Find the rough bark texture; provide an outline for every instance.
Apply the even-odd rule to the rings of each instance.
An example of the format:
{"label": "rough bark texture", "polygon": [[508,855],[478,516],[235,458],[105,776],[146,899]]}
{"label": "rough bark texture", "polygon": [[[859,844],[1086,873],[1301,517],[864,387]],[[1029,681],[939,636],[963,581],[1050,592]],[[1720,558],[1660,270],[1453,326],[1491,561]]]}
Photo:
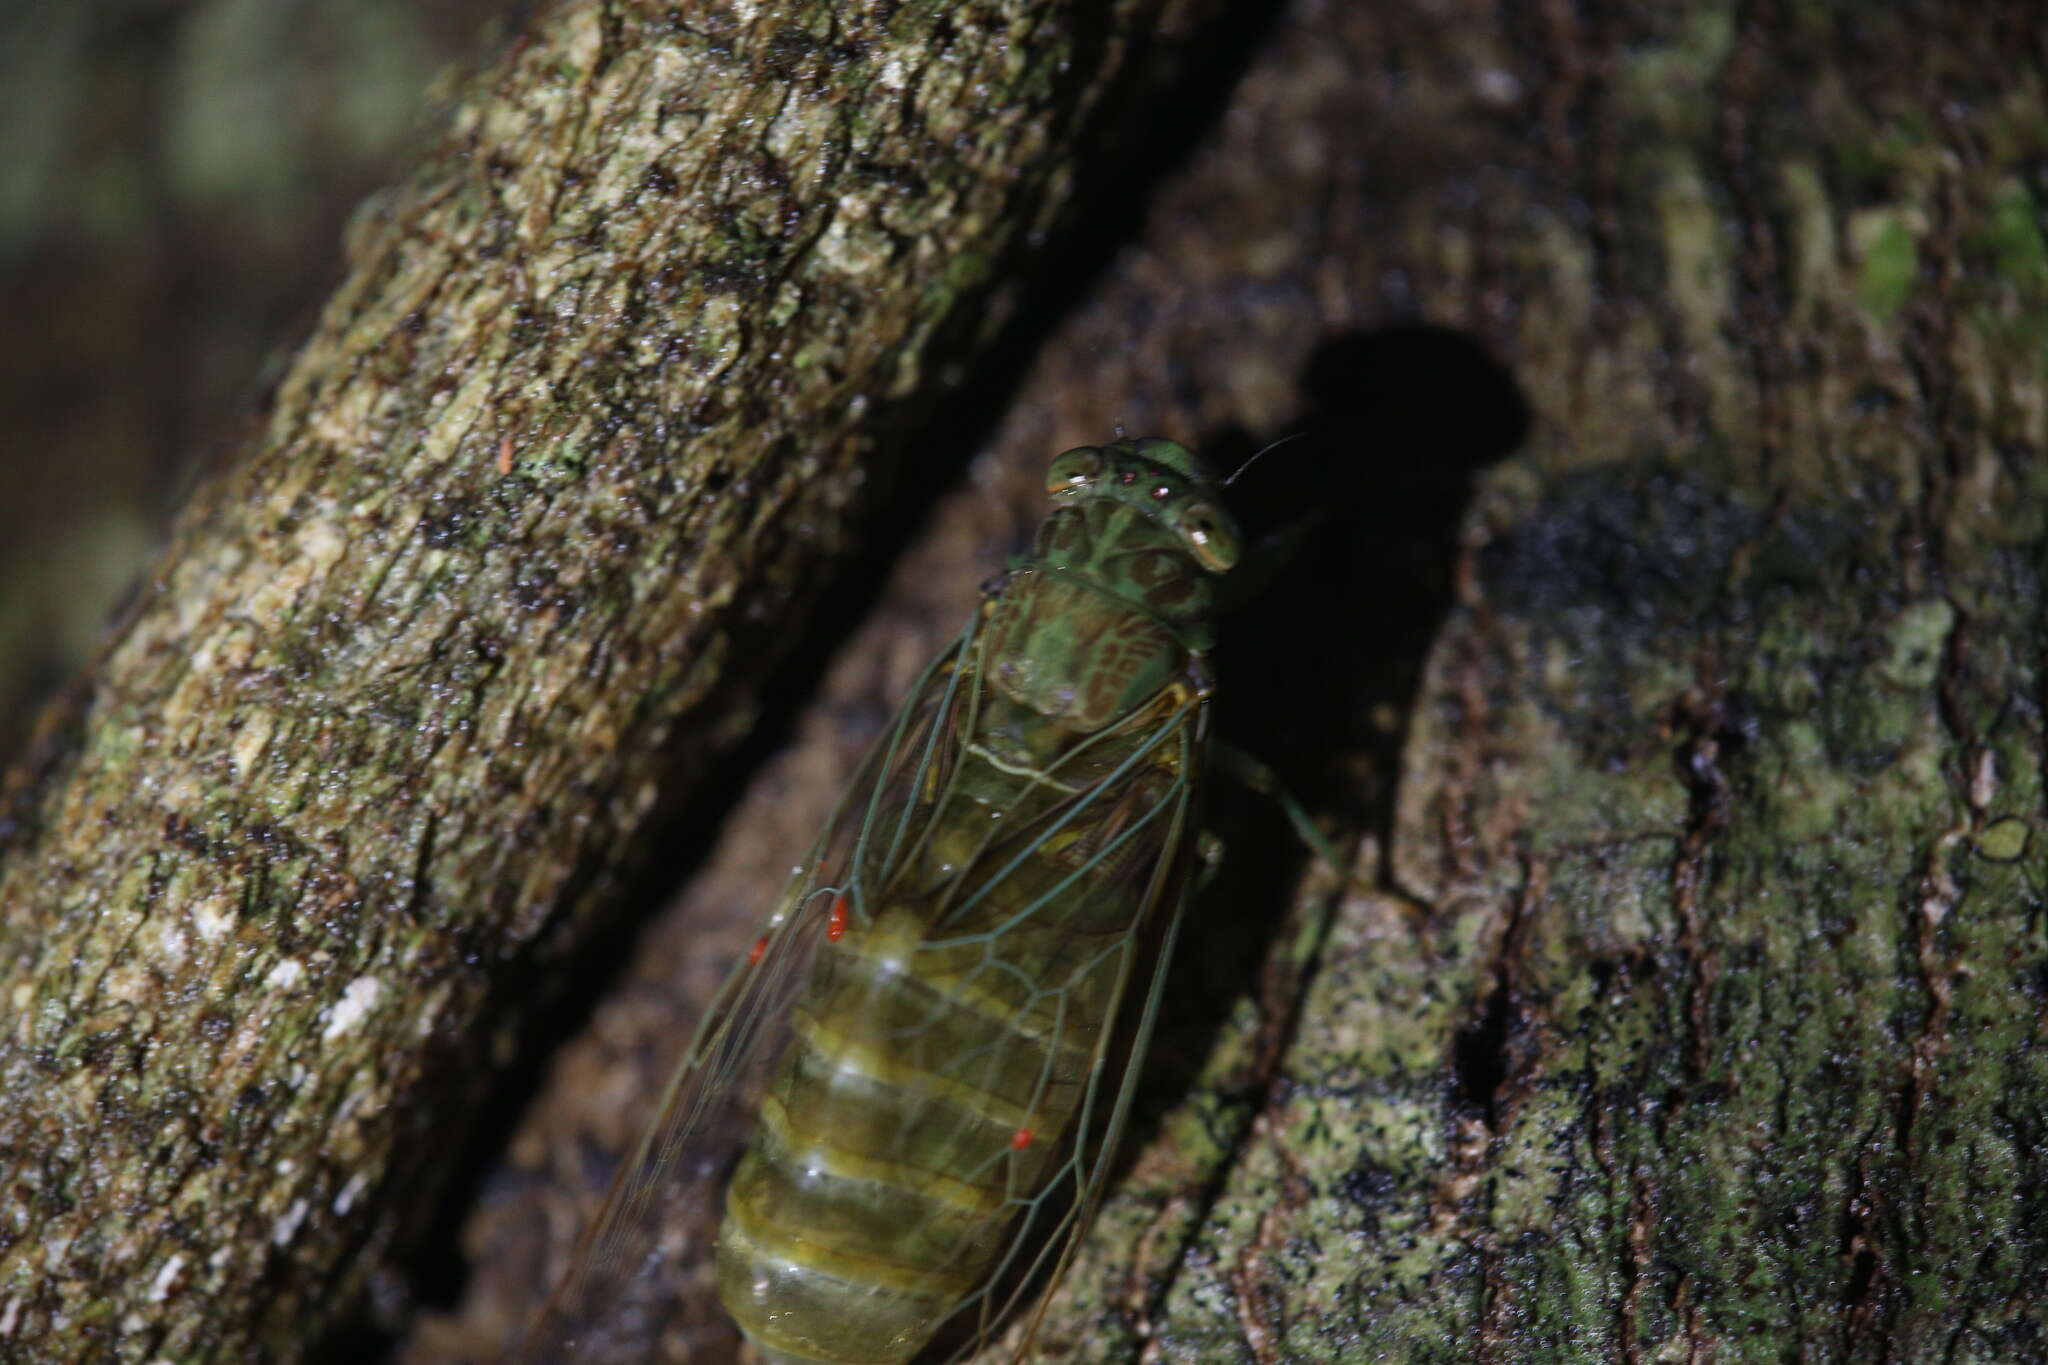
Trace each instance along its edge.
{"label": "rough bark texture", "polygon": [[[1224,643],[1225,722],[1304,791],[1378,890],[1336,897],[1252,801],[1217,812],[1232,854],[1224,885],[1197,910],[1128,1168],[1049,1312],[1047,1359],[1117,1361],[2037,1361],[2048,1357],[2048,918],[2042,891],[2048,287],[2043,37],[2026,6],[1298,4],[1275,25],[1213,137],[1154,199],[1151,221],[1042,354],[969,486],[943,503],[881,610],[840,656],[814,719],[750,792],[708,874],[650,938],[627,986],[568,1050],[464,1239],[478,1270],[467,1312],[416,1337],[411,1360],[478,1359],[553,1273],[640,1118],[719,951],[729,955],[895,690],[973,603],[972,585],[1037,513],[1032,489],[1047,454],[1120,423],[1232,452],[1305,425],[1325,439],[1295,465],[1341,522]],[[1464,501],[1457,471],[1503,455],[1526,419],[1526,441]]]}
{"label": "rough bark texture", "polygon": [[675,795],[744,724],[758,672],[787,640],[788,611],[847,550],[865,486],[888,482],[896,430],[991,319],[976,310],[998,265],[1057,212],[1114,87],[1134,76],[1123,33],[1191,23],[1202,3],[667,6],[576,1],[553,6],[471,87],[437,158],[353,223],[349,275],[277,386],[261,429],[182,516],[172,547],[71,709],[55,714],[11,782],[0,912],[0,1356],[31,1361],[292,1359],[354,1304],[373,1258],[416,1220],[477,1089],[480,1023],[531,989],[616,889],[658,795]]}
{"label": "rough bark texture", "polygon": [[[1245,1143],[1219,1147],[1214,1089],[1169,1116],[1095,1240],[1054,1336],[1078,1359],[1562,1361],[2041,1360],[2048,1247],[2048,930],[2042,898],[2044,419],[2043,157],[2048,154],[2041,31],[2022,8],[1693,5],[1675,9],[1308,6],[1281,39],[1240,123],[1277,140],[1371,129],[1329,162],[1356,167],[1370,209],[1325,201],[1321,225],[1362,213],[1369,226],[1315,264],[1326,326],[1419,317],[1481,336],[1512,368],[1535,412],[1527,448],[1484,482],[1453,562],[1456,593],[1409,718],[1381,895],[1342,902]],[[1309,78],[1339,59],[1358,63],[1341,87]],[[1226,1101],[1230,1044],[1209,1064]]]}
{"label": "rough bark texture", "polygon": [[[833,665],[819,707],[739,805],[728,839],[673,913],[650,934],[625,986],[566,1047],[463,1246],[475,1268],[462,1318],[437,1319],[409,1343],[408,1359],[485,1359],[544,1291],[686,1034],[694,997],[749,934],[852,758],[1035,514],[1045,457],[1119,422],[1230,453],[1306,425],[1325,437],[1269,455],[1261,467],[1319,482],[1342,532],[1320,543],[1225,640],[1225,725],[1307,796],[1378,891],[1335,898],[1257,801],[1225,799],[1226,881],[1199,907],[1119,1188],[1054,1302],[1043,1338],[1053,1359],[1252,1361],[2030,1361],[2048,1358],[2048,916],[2043,916],[2044,423],[2048,423],[2043,38],[2029,6],[1339,4],[1296,0],[1258,53],[1228,114],[1036,363],[969,483],[935,510],[888,596]],[[296,1286],[272,1320],[312,1317],[300,1278],[381,1237],[369,1211],[414,1186],[384,1176],[400,1104],[434,1113],[416,1022],[471,1019],[485,970],[502,970],[510,933],[489,928],[437,979],[408,954],[459,914],[510,920],[477,848],[445,841],[584,774],[562,716],[505,763],[533,796],[431,786],[424,774],[481,762],[492,709],[517,695],[502,671],[467,720],[379,712],[381,668],[291,702],[301,726],[354,726],[372,771],[394,773],[392,808],[347,826],[351,875],[418,864],[398,830],[442,802],[431,884],[352,888],[317,922],[317,886],[209,836],[155,847],[96,837],[94,867],[120,854],[165,870],[127,900],[95,908],[151,953],[177,913],[185,959],[94,1050],[43,1054],[52,1069],[8,1094],[51,1117],[52,1180],[118,1200],[118,1164],[80,1168],[82,1133],[112,1132],[107,1152],[146,1150],[122,1133],[168,1133],[159,1192],[194,1179],[191,1227],[171,1230],[98,1288],[149,1324],[192,1322],[264,1272]],[[626,820],[638,755],[555,801],[596,868]],[[590,903],[600,890],[548,891],[571,834],[503,852],[521,907]],[[489,542],[443,571],[450,601],[502,603],[508,553]],[[73,1253],[6,1207],[4,1267]],[[514,431],[526,498],[577,496],[545,481],[555,447]],[[208,939],[213,880],[256,889],[231,937]],[[453,695],[459,650],[410,649],[417,689]],[[0,1353],[51,1301],[0,1291]],[[618,717],[629,699],[614,676],[576,684],[585,715]],[[1507,453],[1527,402],[1527,439],[1467,505],[1457,471]],[[194,981],[251,979],[249,1005],[210,1014]],[[359,1088],[314,1166],[277,1168]],[[277,679],[245,674],[235,706],[278,715]],[[495,427],[455,457],[488,472],[502,447]],[[114,737],[148,696],[102,694]],[[282,1077],[270,1091],[214,1079],[214,1065]],[[87,1040],[95,1017],[15,1023]],[[355,1034],[353,981],[385,982]],[[365,545],[419,553],[419,540],[365,528]],[[380,652],[421,630],[390,613]],[[169,1233],[227,1252],[218,1270]]]}

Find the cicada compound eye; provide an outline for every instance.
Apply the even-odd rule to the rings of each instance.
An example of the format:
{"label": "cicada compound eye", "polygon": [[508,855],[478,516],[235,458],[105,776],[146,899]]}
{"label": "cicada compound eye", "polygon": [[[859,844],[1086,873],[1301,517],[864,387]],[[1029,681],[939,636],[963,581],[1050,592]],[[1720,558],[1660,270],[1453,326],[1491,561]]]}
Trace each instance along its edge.
{"label": "cicada compound eye", "polygon": [[1089,485],[1099,474],[1103,465],[1099,449],[1095,447],[1078,447],[1067,451],[1056,457],[1048,469],[1045,487],[1049,496],[1075,491]]}
{"label": "cicada compound eye", "polygon": [[1194,503],[1183,509],[1179,519],[1180,533],[1197,561],[1207,570],[1220,573],[1230,569],[1238,560],[1240,549],[1235,531],[1217,509],[1206,503]]}

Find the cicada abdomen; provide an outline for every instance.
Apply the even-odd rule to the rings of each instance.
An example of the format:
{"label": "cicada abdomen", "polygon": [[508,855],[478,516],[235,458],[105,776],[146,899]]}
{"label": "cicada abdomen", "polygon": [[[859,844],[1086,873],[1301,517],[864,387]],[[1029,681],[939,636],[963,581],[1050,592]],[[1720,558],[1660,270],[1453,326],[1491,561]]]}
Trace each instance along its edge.
{"label": "cicada abdomen", "polygon": [[[717,1294],[739,1328],[772,1365],[896,1365],[913,1357],[949,1323],[968,1346],[985,1342],[1008,1306],[998,1287],[1025,1284],[1083,1225],[1119,1131],[1185,891],[1207,741],[1208,685],[1200,658],[1212,643],[1212,577],[1234,563],[1238,536],[1200,462],[1174,443],[1149,439],[1063,453],[1047,475],[1053,511],[954,645],[930,668],[872,754],[750,956],[721,994],[666,1097],[663,1117],[616,1188],[587,1257],[529,1358],[613,1359],[607,1312],[650,1313],[663,1296],[646,1278],[676,1273],[677,1257],[654,1249],[656,1209],[705,1194],[705,1151],[716,1133],[750,1122],[715,1240]],[[1048,1203],[1065,1211],[1051,1232],[1025,1233]],[[1137,1014],[1136,1046],[1115,1046],[1120,1016]]]}

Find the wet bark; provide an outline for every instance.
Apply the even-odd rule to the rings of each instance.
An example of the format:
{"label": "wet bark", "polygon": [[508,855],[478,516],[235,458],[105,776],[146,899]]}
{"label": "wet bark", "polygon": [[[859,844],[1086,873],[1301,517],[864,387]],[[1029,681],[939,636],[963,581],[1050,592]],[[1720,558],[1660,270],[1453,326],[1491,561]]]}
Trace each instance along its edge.
{"label": "wet bark", "polygon": [[533,1000],[638,862],[657,802],[683,796],[747,725],[765,674],[902,455],[901,433],[995,330],[989,287],[1058,215],[1134,77],[1129,32],[1163,33],[1146,60],[1165,62],[1205,5],[553,5],[471,83],[435,156],[352,221],[346,276],[271,394],[258,428],[185,508],[169,549],[74,697],[48,717],[8,783],[0,945],[0,1357],[32,1361],[293,1359],[357,1305],[368,1270],[414,1230],[479,1093],[492,1019]]}

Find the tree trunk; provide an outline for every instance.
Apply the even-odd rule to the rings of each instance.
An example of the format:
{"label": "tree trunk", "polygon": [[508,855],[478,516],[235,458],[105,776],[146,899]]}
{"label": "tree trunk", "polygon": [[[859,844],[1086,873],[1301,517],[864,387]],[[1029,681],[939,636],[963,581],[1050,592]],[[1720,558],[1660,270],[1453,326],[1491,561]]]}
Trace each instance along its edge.
{"label": "tree trunk", "polygon": [[[1123,1169],[1040,1333],[1050,1359],[1205,1361],[2025,1361],[2048,1357],[2048,923],[2041,889],[2048,327],[2043,37],[2027,6],[1294,4],[1276,21],[1210,138],[1153,197],[1147,226],[1040,354],[970,485],[947,500],[831,673],[819,708],[741,802],[727,840],[555,1072],[464,1235],[476,1272],[463,1317],[429,1322],[409,1359],[486,1357],[544,1290],[636,1127],[703,991],[808,839],[850,758],[1028,520],[1045,457],[1119,423],[1233,454],[1303,427],[1320,437],[1265,456],[1261,476],[1308,482],[1334,521],[1224,640],[1224,730],[1276,765],[1356,862],[1351,891],[1302,857],[1260,801],[1217,793],[1226,871],[1191,923]],[[181,546],[246,545],[244,573],[311,606],[170,580],[116,650],[9,866],[8,941],[53,964],[16,1029],[74,1043],[8,1051],[6,1144],[36,1201],[0,1231],[0,1341],[15,1346],[91,1295],[109,1341],[129,1315],[174,1331],[136,1349],[196,1360],[326,1319],[315,1289],[419,1187],[389,1161],[414,1120],[467,1099],[436,1093],[422,1023],[453,1040],[533,956],[541,921],[587,919],[660,765],[635,747],[723,714],[679,680],[779,577],[670,511],[739,594],[716,625],[647,625],[705,589],[642,578],[656,539],[547,548],[567,499],[610,526],[631,460],[689,462],[713,437],[636,451],[560,434],[599,418],[530,382],[513,425],[517,499],[490,500],[502,428],[484,424],[421,476],[293,456],[292,470],[375,481],[410,516],[348,533],[424,606],[408,619],[350,554],[322,559],[318,500],[283,524],[244,483]],[[834,470],[853,440],[790,397],[836,382],[752,342],[742,359]],[[322,791],[298,756],[248,779],[203,767],[244,733],[284,736],[358,775]],[[539,261],[589,227],[505,194],[520,279],[565,288]],[[405,331],[333,383],[424,385],[469,344],[398,363]],[[180,701],[161,678],[197,655],[214,669],[203,698]],[[183,602],[195,623],[157,658],[138,644]],[[533,327],[640,327],[586,306]],[[461,488],[461,523],[401,537]],[[578,136],[597,151],[641,145],[597,118]],[[503,747],[549,685],[571,696]],[[711,289],[672,316],[719,317]],[[610,646],[652,640],[663,665]]]}
{"label": "tree trunk", "polygon": [[[2048,264],[2041,208],[2048,129],[2040,16],[2023,6],[1349,6],[1306,3],[1260,61],[1214,154],[1217,166],[1267,165],[1258,140],[1322,148],[1321,177],[1278,171],[1259,188],[1306,246],[1262,298],[1316,302],[1323,335],[1414,319],[1475,333],[1511,368],[1534,412],[1525,447],[1483,480],[1448,561],[1454,590],[1407,718],[1379,892],[1340,900],[1321,942],[1313,918],[1274,953],[1273,971],[1306,957],[1293,1033],[1282,1010],[1251,1011],[1285,1046],[1270,1071],[1233,1028],[1141,1154],[1053,1315],[1053,1359],[1238,1361],[2021,1361],[2048,1355],[2048,916],[2044,916],[2043,550],[2048,550]],[[1380,397],[1359,432],[1387,454],[1453,460],[1457,425],[1404,407],[1484,398],[1455,373],[1402,392],[1357,373]],[[1234,222],[1219,175],[1183,187],[1186,221]],[[1396,572],[1334,582],[1398,592],[1401,555],[1383,543],[1350,559]],[[1282,371],[1306,351],[1239,334],[1232,353]],[[1371,628],[1375,614],[1333,595],[1318,608],[1329,633]],[[1352,536],[1417,534],[1362,499]],[[1396,364],[1394,331],[1329,358]],[[1379,701],[1395,668],[1356,672],[1354,708]],[[1149,278],[1256,276],[1177,261]],[[1208,250],[1161,233],[1160,256]]]}
{"label": "tree trunk", "polygon": [[[2048,927],[2041,908],[2044,472],[2044,49],[2024,7],[1352,5],[1296,0],[1261,47],[1217,130],[1153,199],[1148,226],[1043,353],[973,484],[942,506],[881,611],[836,665],[816,722],[746,799],[709,874],[652,937],[628,989],[568,1051],[465,1239],[479,1267],[465,1325],[434,1322],[411,1359],[471,1358],[559,1266],[577,1217],[603,1192],[590,1149],[618,1150],[639,1118],[604,1097],[649,1094],[683,1024],[660,1004],[703,958],[728,902],[761,899],[819,815],[797,796],[843,772],[855,727],[972,603],[971,582],[1034,511],[1030,488],[1049,453],[1120,423],[1232,453],[1300,428],[1321,438],[1266,455],[1260,471],[1313,482],[1336,521],[1223,644],[1224,724],[1274,763],[1358,858],[1370,890],[1338,894],[1253,800],[1220,802],[1226,881],[1195,912],[1125,1168],[1040,1332],[1047,1359],[1105,1361],[2042,1360],[2048,1251]],[[1464,496],[1464,471],[1516,451]]]}
{"label": "tree trunk", "polygon": [[484,1025],[535,992],[633,868],[657,797],[682,794],[747,724],[766,669],[791,640],[792,611],[847,554],[912,420],[994,331],[986,290],[1100,158],[1104,119],[1139,85],[1126,34],[1191,29],[1208,2],[983,6],[791,3],[717,8],[563,0],[474,81],[436,158],[353,223],[348,275],[271,397],[261,429],[186,509],[164,559],[73,702],[49,718],[10,784],[0,914],[0,1356],[32,1361],[292,1359],[356,1304],[369,1267],[416,1222],[478,1094]]}

